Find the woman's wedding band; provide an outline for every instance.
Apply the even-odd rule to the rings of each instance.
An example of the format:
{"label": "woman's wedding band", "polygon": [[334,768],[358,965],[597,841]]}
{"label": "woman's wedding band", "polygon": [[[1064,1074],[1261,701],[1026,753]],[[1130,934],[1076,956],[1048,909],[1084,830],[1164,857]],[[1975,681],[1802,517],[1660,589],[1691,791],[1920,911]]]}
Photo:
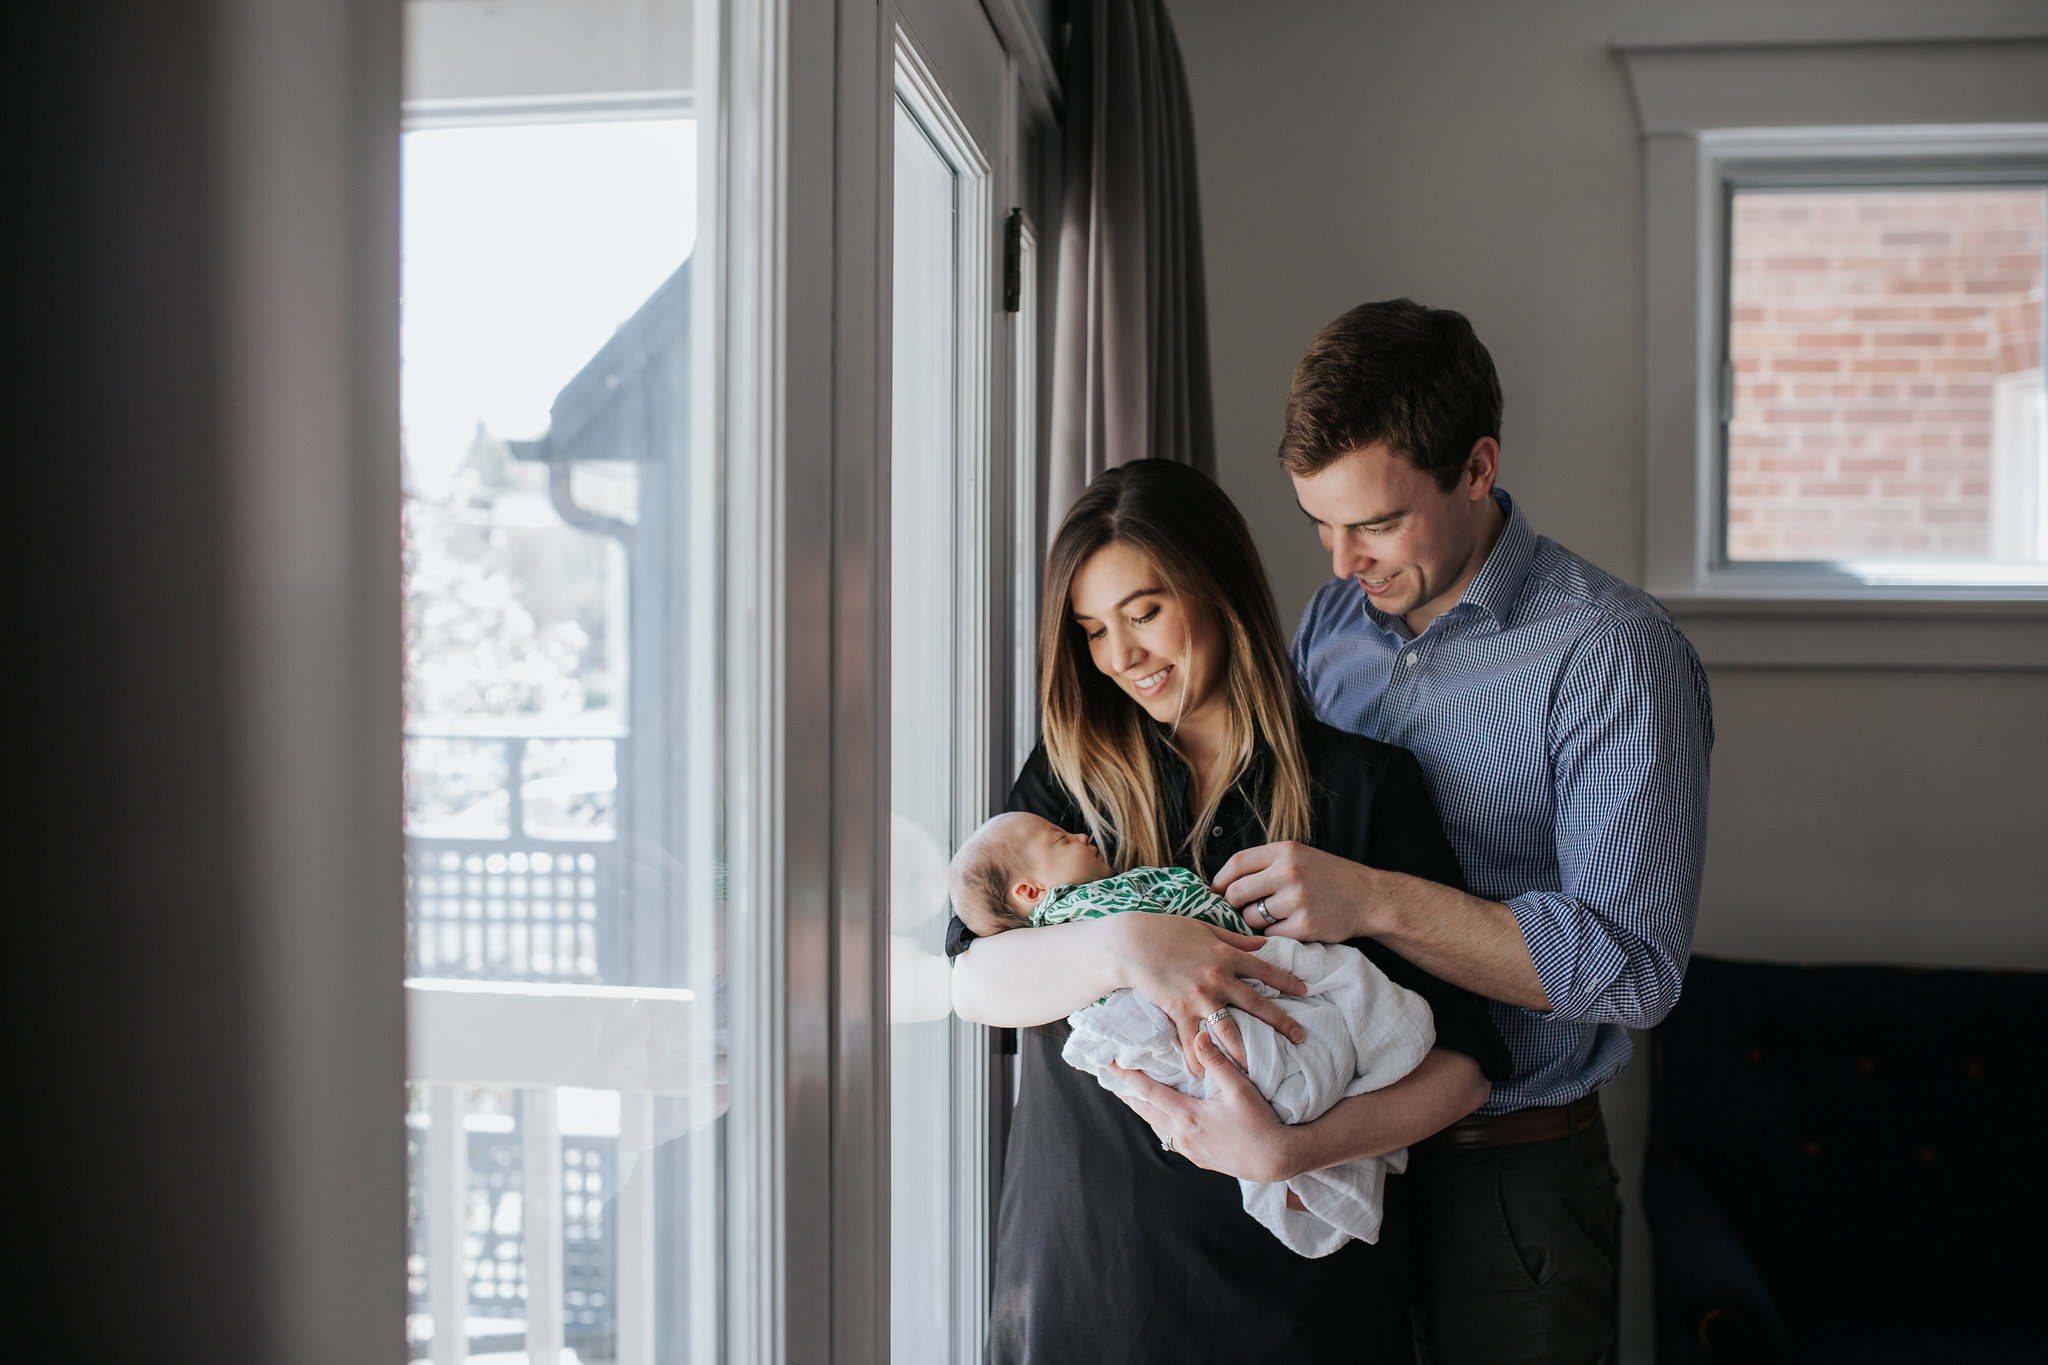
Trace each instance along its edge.
{"label": "woman's wedding band", "polygon": [[1228,1006],[1213,1011],[1203,1017],[1200,1023],[1205,1027],[1210,1027],[1228,1016]]}
{"label": "woman's wedding band", "polygon": [[1277,919],[1268,908],[1266,899],[1262,898],[1253,908],[1257,914],[1263,917],[1263,923],[1261,927],[1268,928],[1277,923]]}

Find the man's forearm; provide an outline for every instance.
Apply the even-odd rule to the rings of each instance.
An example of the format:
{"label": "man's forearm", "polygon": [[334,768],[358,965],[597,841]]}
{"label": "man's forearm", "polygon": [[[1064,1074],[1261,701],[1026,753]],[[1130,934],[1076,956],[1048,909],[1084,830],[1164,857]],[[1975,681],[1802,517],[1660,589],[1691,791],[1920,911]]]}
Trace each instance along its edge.
{"label": "man's forearm", "polygon": [[1288,1149],[1282,1159],[1287,1169],[1282,1178],[1386,1154],[1421,1141],[1477,1108],[1490,1094],[1490,1086],[1471,1057],[1442,1048],[1432,1050],[1409,1075],[1381,1090],[1344,1099],[1312,1122],[1284,1127]]}
{"label": "man's forearm", "polygon": [[1537,974],[1526,939],[1508,906],[1402,873],[1371,870],[1364,931],[1417,966],[1446,981],[1494,1000],[1547,1012],[1553,1005]]}

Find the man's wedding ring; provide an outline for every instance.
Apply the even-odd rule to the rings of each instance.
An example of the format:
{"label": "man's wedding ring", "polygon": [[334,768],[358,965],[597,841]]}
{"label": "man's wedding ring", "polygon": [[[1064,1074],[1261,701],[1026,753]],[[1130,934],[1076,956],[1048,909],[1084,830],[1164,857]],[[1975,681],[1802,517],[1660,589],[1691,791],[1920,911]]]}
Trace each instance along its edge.
{"label": "man's wedding ring", "polygon": [[1261,928],[1269,928],[1277,923],[1277,919],[1268,908],[1266,899],[1262,898],[1253,908],[1254,912],[1264,918]]}
{"label": "man's wedding ring", "polygon": [[1218,1022],[1226,1018],[1228,1014],[1228,1007],[1216,1009],[1203,1017],[1200,1024],[1205,1027],[1212,1027]]}

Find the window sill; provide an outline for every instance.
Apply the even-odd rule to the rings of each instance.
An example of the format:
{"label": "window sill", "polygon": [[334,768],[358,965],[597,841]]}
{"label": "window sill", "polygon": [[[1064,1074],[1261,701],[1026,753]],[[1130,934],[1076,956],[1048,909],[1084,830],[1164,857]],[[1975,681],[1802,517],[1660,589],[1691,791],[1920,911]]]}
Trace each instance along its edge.
{"label": "window sill", "polygon": [[1860,588],[1853,596],[1808,588],[1800,597],[1774,587],[1768,596],[1721,593],[1710,595],[1660,594],[1660,598],[1710,669],[1777,670],[2048,672],[2048,599],[2038,595],[2000,599],[1958,596],[1954,589],[1933,589],[1879,598]]}

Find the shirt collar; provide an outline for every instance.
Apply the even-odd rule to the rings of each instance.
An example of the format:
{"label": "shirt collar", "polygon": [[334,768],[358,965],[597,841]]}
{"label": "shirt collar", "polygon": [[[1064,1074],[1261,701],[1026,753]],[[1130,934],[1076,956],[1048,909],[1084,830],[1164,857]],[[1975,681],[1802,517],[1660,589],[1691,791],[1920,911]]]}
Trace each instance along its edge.
{"label": "shirt collar", "polygon": [[[1504,626],[1521,594],[1536,552],[1536,537],[1524,514],[1503,489],[1491,490],[1505,517],[1504,527],[1481,567],[1455,605],[1438,620],[1469,614],[1466,608],[1487,612]],[[1403,620],[1378,610],[1361,590],[1360,595],[1369,618],[1384,631],[1406,640],[1410,635]]]}
{"label": "shirt collar", "polygon": [[1524,514],[1504,490],[1495,488],[1493,495],[1505,514],[1506,520],[1500,535],[1477,574],[1461,597],[1460,606],[1469,604],[1490,614],[1505,625],[1521,595],[1536,553],[1537,539]]}
{"label": "shirt collar", "polygon": [[1051,888],[1044,896],[1034,913],[1041,914],[1050,910],[1059,902],[1080,891],[1087,883],[1071,883]]}

